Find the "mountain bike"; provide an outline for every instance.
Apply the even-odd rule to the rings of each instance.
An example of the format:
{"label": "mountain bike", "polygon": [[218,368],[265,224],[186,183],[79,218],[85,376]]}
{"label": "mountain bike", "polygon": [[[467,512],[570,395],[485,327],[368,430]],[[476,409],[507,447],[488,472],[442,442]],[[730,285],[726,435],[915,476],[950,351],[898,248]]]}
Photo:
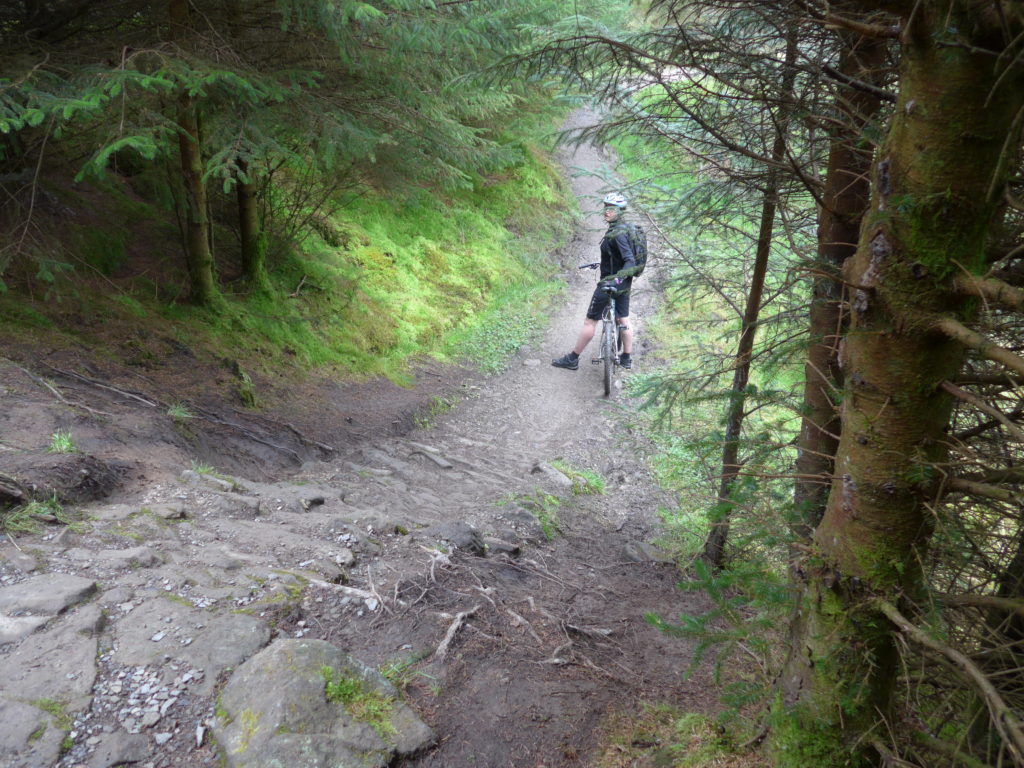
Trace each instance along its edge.
{"label": "mountain bike", "polygon": [[[603,387],[605,396],[610,398],[615,370],[620,364],[619,356],[622,351],[621,326],[616,322],[614,299],[618,288],[612,284],[602,283],[599,287],[609,297],[602,314],[599,344],[599,357],[593,358],[591,363],[603,366]],[[599,262],[581,265],[578,269],[596,269],[600,266]]]}

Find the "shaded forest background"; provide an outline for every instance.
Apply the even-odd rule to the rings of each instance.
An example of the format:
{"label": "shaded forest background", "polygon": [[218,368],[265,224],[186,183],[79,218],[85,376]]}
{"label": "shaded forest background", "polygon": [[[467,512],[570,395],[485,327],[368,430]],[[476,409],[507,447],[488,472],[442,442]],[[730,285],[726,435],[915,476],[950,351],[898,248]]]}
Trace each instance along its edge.
{"label": "shaded forest background", "polygon": [[[8,321],[32,329],[56,322],[46,302],[92,302],[92,281],[108,312],[160,313],[187,328],[289,349],[305,365],[334,362],[377,373],[421,348],[444,353],[436,334],[484,311],[504,291],[540,292],[549,242],[513,240],[540,217],[559,230],[553,173],[532,146],[551,122],[552,82],[595,97],[610,112],[585,135],[617,146],[640,213],[649,215],[671,274],[660,334],[678,368],[634,379],[634,391],[648,400],[663,478],[677,489],[685,512],[668,521],[696,587],[715,597],[719,611],[705,617],[651,617],[669,631],[695,634],[720,663],[738,652],[758,670],[727,691],[747,748],[762,747],[778,766],[1024,765],[1024,521],[1021,514],[1021,325],[1024,235],[1020,147],[1024,110],[1024,13],[1018,3],[981,0],[798,2],[652,2],[641,26],[626,22],[624,9],[601,8],[601,22],[540,2],[364,3],[74,3],[16,3],[1,20],[6,78],[0,91],[3,201],[2,309]],[[385,288],[408,284],[401,313],[381,303]],[[719,407],[721,422],[706,418],[709,401]],[[296,304],[284,321],[264,316]]]}

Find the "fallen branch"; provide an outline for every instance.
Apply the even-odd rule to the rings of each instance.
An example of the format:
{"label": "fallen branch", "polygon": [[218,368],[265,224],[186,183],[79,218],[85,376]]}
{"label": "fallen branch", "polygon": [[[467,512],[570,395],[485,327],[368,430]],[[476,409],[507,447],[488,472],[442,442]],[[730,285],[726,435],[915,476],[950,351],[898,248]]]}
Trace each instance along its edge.
{"label": "fallen branch", "polygon": [[[300,574],[293,574],[304,579],[311,585],[325,589],[337,591],[349,596],[356,597],[365,600],[375,600],[380,601],[380,597],[368,591],[316,579],[311,579]],[[379,604],[383,605],[382,600]]]}
{"label": "fallen branch", "polygon": [[466,611],[457,614],[448,629],[442,641],[439,645],[434,655],[438,660],[443,661],[448,653],[449,647],[460,627],[464,624],[466,620],[477,612],[480,606],[478,605]]}
{"label": "fallen branch", "polygon": [[942,656],[973,686],[985,702],[989,710],[992,723],[1017,761],[1024,757],[1024,733],[1021,722],[1016,715],[1009,707],[984,673],[974,662],[961,652],[939,641],[904,617],[893,604],[883,600],[877,600],[876,604],[880,611],[907,636],[920,645]]}

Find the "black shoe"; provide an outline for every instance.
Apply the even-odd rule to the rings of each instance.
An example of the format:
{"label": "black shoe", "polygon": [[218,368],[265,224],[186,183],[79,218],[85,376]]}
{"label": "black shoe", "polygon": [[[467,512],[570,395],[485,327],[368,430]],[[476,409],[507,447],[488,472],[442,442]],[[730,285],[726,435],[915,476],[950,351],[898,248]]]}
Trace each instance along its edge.
{"label": "black shoe", "polygon": [[619,363],[622,368],[627,369],[631,369],[633,364],[632,363],[631,355],[621,354]]}
{"label": "black shoe", "polygon": [[570,352],[563,356],[552,361],[553,366],[570,370],[578,370],[579,364],[579,356]]}

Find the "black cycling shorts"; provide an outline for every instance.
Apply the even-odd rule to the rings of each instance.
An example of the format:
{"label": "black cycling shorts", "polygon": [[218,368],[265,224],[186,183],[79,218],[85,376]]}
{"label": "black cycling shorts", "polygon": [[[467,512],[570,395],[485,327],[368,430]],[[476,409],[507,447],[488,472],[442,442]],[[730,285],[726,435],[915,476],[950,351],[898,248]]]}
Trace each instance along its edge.
{"label": "black cycling shorts", "polygon": [[[615,302],[615,315],[619,318],[627,318],[629,314],[629,296],[631,288],[631,277],[618,286],[618,290],[614,298]],[[586,316],[589,320],[600,320],[609,296],[598,285],[594,292]]]}

